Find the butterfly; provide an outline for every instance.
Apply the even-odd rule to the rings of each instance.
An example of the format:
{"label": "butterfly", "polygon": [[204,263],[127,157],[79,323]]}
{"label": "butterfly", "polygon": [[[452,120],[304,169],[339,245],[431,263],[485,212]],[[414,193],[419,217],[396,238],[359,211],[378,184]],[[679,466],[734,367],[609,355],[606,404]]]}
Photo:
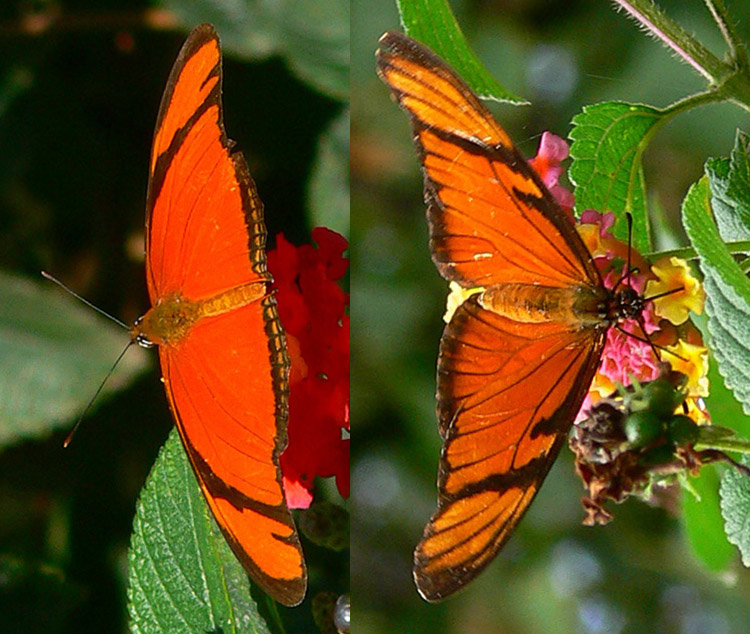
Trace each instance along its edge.
{"label": "butterfly", "polygon": [[606,288],[593,259],[570,220],[501,127],[464,82],[442,60],[424,46],[402,34],[390,32],[381,37],[377,60],[379,74],[409,117],[423,168],[432,258],[442,276],[466,289],[483,288],[458,307],[442,334],[437,367],[437,414],[443,443],[438,474],[438,504],[414,552],[414,578],[418,591],[428,601],[441,600],[464,586],[481,572],[502,548],[534,498],[568,434],[599,365],[608,329],[622,319],[640,316],[645,301],[627,285],[616,292]]}
{"label": "butterfly", "polygon": [[289,606],[300,603],[306,591],[306,568],[298,535],[284,496],[279,458],[287,443],[289,360],[266,265],[263,207],[243,156],[226,136],[223,123],[221,51],[218,36],[211,25],[196,26],[184,43],[170,74],[158,114],[150,163],[146,221],[146,278],[152,308],[133,325],[131,339],[144,346],[158,345],[165,392],[185,449],[206,500],[229,545],[252,579],[277,601]]}

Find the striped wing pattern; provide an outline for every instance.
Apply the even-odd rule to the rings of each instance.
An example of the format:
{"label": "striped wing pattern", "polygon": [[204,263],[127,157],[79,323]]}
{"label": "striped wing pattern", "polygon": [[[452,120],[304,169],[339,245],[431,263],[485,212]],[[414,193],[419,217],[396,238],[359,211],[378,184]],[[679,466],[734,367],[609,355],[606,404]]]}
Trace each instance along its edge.
{"label": "striped wing pattern", "polygon": [[[551,319],[540,324],[517,321],[485,309],[475,295],[458,307],[441,339],[437,376],[438,421],[443,443],[438,476],[438,505],[414,553],[414,578],[419,591],[429,602],[445,598],[476,577],[501,549],[533,499],[563,443],[598,366],[607,326]],[[378,54],[378,72],[410,119],[424,174],[431,253],[441,275],[467,289],[519,284],[556,289],[585,288],[600,296],[603,288],[600,274],[574,226],[499,125],[468,88],[437,56],[416,41],[397,33],[385,33]]]}

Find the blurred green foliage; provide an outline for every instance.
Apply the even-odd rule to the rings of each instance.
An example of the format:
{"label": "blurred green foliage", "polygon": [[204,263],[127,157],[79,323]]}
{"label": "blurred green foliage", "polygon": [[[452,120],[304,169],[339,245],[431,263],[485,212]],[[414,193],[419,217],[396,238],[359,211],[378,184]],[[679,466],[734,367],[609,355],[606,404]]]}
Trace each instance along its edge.
{"label": "blurred green foliage", "polygon": [[[745,632],[750,618],[750,576],[724,542],[703,543],[701,547],[723,562],[721,575],[712,572],[692,554],[679,519],[679,499],[670,495],[665,501],[667,510],[633,502],[614,508],[615,522],[603,528],[582,527],[581,484],[576,480],[567,450],[563,451],[531,509],[497,560],[463,593],[439,605],[428,605],[418,597],[411,580],[411,554],[434,507],[439,442],[434,409],[435,365],[447,287],[430,261],[420,175],[407,118],[393,103],[374,73],[374,52],[382,32],[400,27],[395,4],[354,1],[352,16],[352,143],[353,371],[354,451],[352,459],[354,508],[352,540],[353,603],[358,632],[505,633],[630,633]],[[572,119],[585,105],[617,99],[663,107],[703,87],[700,79],[607,3],[540,0],[478,2],[468,0],[451,2],[461,28],[480,57],[504,87],[531,102],[529,107],[489,106],[526,156],[533,156],[542,130],[568,136]],[[730,105],[707,106],[677,117],[659,129],[644,155],[647,202],[653,213],[652,228],[656,249],[687,245],[679,219],[681,203],[688,187],[700,177],[707,157],[729,155],[737,128],[749,125],[746,113]],[[724,46],[702,2],[663,1],[660,6],[719,55]],[[719,388],[709,404],[718,425],[727,414],[736,422],[737,410],[725,405],[732,395]],[[750,37],[750,5],[730,1],[729,11],[746,37]],[[715,493],[704,500],[713,515],[718,502]]]}
{"label": "blurred green foliage", "polygon": [[[176,0],[158,10],[145,1],[87,0],[28,2],[14,0],[0,4],[0,271],[0,349],[3,359],[0,384],[0,632],[126,632],[127,551],[136,498],[172,425],[154,354],[131,350],[66,451],[61,442],[127,340],[127,334],[88,311],[38,275],[47,270],[103,309],[129,323],[148,308],[143,265],[143,223],[148,161],[156,114],[169,70],[188,31],[200,21],[212,21],[228,45],[224,66],[225,123],[228,134],[243,151],[264,203],[270,238],[281,232],[295,245],[309,240],[310,229],[322,219],[341,232],[348,233],[348,136],[339,131],[347,117],[349,5],[345,0],[322,4],[311,1],[290,20],[294,5],[276,9],[275,18],[285,27],[266,31],[262,50],[248,50],[259,4]],[[321,588],[347,591],[348,553],[335,554],[310,546],[311,597]],[[309,602],[294,610],[280,610],[290,632],[316,631]]]}

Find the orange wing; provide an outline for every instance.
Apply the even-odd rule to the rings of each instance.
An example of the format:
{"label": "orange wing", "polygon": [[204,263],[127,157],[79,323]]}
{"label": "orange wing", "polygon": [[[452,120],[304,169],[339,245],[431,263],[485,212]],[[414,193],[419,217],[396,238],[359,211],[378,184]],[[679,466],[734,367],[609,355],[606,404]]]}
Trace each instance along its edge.
{"label": "orange wing", "polygon": [[442,276],[467,288],[505,283],[526,283],[557,287],[579,284],[601,285],[600,276],[583,242],[539,178],[514,146],[508,136],[465,84],[436,56],[423,46],[401,34],[388,32],[381,39],[382,48],[378,53],[378,71],[404,109],[409,113],[425,174],[425,190],[432,256]]}
{"label": "orange wing", "polygon": [[[552,315],[545,322],[516,321],[484,309],[475,295],[457,310],[442,337],[438,367],[438,416],[443,445],[438,478],[438,508],[426,528],[414,556],[414,579],[423,598],[432,601],[444,598],[474,578],[499,551],[530,504],[563,443],[598,366],[607,328],[606,324],[584,323]],[[493,287],[502,295],[504,284],[522,284],[537,289],[541,300],[547,288],[578,289],[596,298],[607,295],[594,262],[571,222],[502,129],[464,83],[438,57],[413,40],[396,33],[385,34],[378,55],[378,71],[402,107],[408,112],[423,164],[432,256],[442,276],[466,288]]]}
{"label": "orange wing", "polygon": [[444,443],[438,476],[439,504],[415,552],[415,579],[420,592],[427,600],[436,601],[454,592],[476,576],[500,550],[530,504],[563,443],[598,366],[606,331],[578,328],[554,322],[532,324],[516,322],[481,308],[475,295],[460,306],[442,336],[438,366],[438,414]]}
{"label": "orange wing", "polygon": [[[273,298],[262,292],[257,300],[219,315],[199,319],[179,341],[160,345],[160,357],[166,391],[179,431],[207,501],[228,542],[252,578],[280,603],[293,606],[301,601],[306,591],[306,570],[298,536],[284,497],[278,457],[287,444],[288,361],[284,338]],[[201,25],[192,32],[176,60],[163,97],[154,139],[147,207],[147,282],[153,305],[178,294],[194,302],[252,283],[269,281],[264,250],[266,237],[261,204],[241,153],[234,151],[223,129],[221,97],[221,57],[218,39],[211,25]]]}

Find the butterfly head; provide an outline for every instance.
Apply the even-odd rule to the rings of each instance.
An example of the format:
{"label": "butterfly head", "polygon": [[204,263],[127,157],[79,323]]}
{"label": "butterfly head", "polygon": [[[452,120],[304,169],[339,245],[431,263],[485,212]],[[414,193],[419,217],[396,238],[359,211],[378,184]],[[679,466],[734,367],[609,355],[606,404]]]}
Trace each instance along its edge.
{"label": "butterfly head", "polygon": [[608,316],[612,320],[617,321],[630,318],[636,318],[640,315],[644,308],[645,302],[642,296],[634,289],[629,286],[615,293],[612,299],[611,312]]}
{"label": "butterfly head", "polygon": [[135,321],[133,326],[131,329],[131,341],[144,348],[150,348],[156,345],[146,334],[141,328],[141,324],[143,320],[143,315]]}

